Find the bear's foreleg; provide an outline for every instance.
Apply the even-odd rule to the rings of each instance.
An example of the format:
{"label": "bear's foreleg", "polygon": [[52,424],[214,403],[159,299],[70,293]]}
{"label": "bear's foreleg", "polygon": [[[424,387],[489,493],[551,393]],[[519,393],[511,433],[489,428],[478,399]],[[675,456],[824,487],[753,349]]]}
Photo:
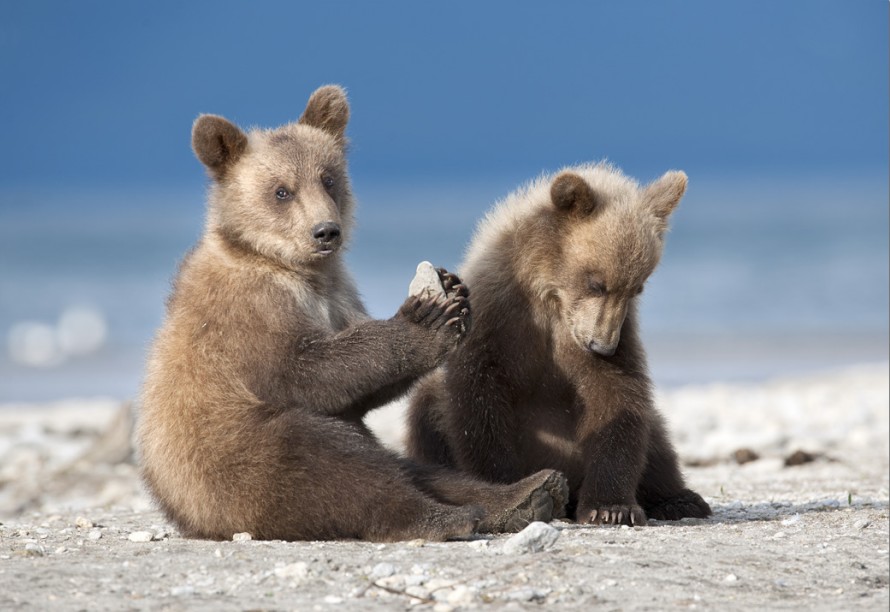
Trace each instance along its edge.
{"label": "bear's foreleg", "polygon": [[386,321],[368,321],[357,324],[335,335],[300,340],[289,359],[284,375],[288,377],[288,387],[294,391],[290,402],[317,412],[352,419],[360,418],[370,410],[405,393],[413,382],[437,365],[460,340],[467,326],[469,306],[465,295],[456,294],[447,298],[420,299],[412,297],[405,302],[395,317]]}
{"label": "bear's foreleg", "polygon": [[655,416],[651,426],[646,465],[637,490],[637,498],[649,518],[659,520],[676,520],[687,517],[704,518],[711,515],[710,506],[695,492],[687,489],[679,467],[679,462],[675,451],[670,443],[664,423],[659,414]]}
{"label": "bear's foreleg", "polygon": [[646,417],[635,410],[615,407],[612,412],[605,408],[601,400],[596,407],[588,411],[586,422],[582,426],[581,450],[584,464],[584,476],[579,490],[576,519],[580,523],[646,525],[646,514],[636,499],[636,489],[645,465],[646,448],[648,437],[648,423]]}

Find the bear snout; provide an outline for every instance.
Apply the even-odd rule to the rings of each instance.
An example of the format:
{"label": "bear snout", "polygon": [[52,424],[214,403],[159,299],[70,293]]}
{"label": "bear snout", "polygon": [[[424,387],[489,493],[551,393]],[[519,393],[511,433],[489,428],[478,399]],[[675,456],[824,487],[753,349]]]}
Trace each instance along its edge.
{"label": "bear snout", "polygon": [[588,344],[588,349],[592,352],[607,357],[612,356],[615,354],[617,347],[617,343],[612,344],[608,345],[599,344],[595,339]]}
{"label": "bear snout", "polygon": [[338,223],[331,222],[324,222],[318,224],[312,228],[312,238],[316,241],[318,248],[317,252],[325,254],[329,253],[336,249],[339,245],[341,237],[341,229]]}

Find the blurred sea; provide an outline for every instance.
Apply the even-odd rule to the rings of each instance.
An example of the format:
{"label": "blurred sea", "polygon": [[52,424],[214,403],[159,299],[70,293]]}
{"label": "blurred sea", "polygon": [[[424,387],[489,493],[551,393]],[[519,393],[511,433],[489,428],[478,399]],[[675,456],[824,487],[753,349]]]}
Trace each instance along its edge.
{"label": "blurred sea", "polygon": [[[888,358],[888,177],[779,179],[699,178],[692,176],[689,190],[673,219],[664,257],[643,295],[642,324],[655,382],[666,386],[722,380],[756,380]],[[137,394],[147,347],[163,315],[164,303],[179,260],[201,234],[205,201],[200,185],[160,192],[129,185],[99,190],[0,192],[0,399],[0,403],[49,401],[61,398],[107,396],[125,399]],[[522,182],[510,177],[479,182],[382,185],[355,178],[354,185],[359,201],[357,233],[346,257],[372,315],[383,318],[393,314],[405,296],[417,262],[425,259],[455,270],[477,222],[492,205]]]}

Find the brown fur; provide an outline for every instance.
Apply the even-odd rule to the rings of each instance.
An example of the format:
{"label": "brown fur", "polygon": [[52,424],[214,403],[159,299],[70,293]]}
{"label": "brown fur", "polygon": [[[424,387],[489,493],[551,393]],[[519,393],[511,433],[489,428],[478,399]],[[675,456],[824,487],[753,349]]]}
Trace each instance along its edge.
{"label": "brown fur", "polygon": [[555,177],[545,177],[507,198],[479,227],[462,273],[473,292],[473,328],[441,369],[424,380],[413,398],[409,420],[409,455],[415,460],[454,467],[495,482],[509,482],[543,468],[561,469],[570,480],[570,511],[580,522],[642,524],[649,517],[665,519],[710,515],[708,504],[685,486],[663,422],[653,402],[645,355],[638,335],[636,299],[660,258],[668,217],[685,191],[686,175],[672,171],[644,189],[606,164],[569,168]]}
{"label": "brown fur", "polygon": [[492,485],[447,470],[417,466],[383,449],[361,420],[368,411],[404,393],[417,378],[436,366],[459,341],[468,323],[467,291],[456,277],[441,271],[447,298],[409,298],[391,320],[369,320],[340,255],[352,228],[353,200],[344,153],[349,108],[342,88],[329,86],[314,92],[300,121],[272,131],[244,132],[221,117],[203,115],[195,122],[192,141],[195,152],[213,177],[205,233],[181,267],[147,366],[138,436],[144,480],[160,506],[185,535],[221,539],[243,531],[265,539],[444,539],[482,530],[517,529],[531,520],[545,519],[562,512],[567,496],[563,477],[549,469],[512,485]]}

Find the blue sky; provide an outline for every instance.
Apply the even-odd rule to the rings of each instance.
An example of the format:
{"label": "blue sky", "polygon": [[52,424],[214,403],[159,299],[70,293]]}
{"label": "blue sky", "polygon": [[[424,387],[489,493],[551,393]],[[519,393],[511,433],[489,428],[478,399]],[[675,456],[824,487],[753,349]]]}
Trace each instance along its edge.
{"label": "blue sky", "polygon": [[0,25],[0,109],[5,120],[0,158],[0,187],[35,190],[74,186],[199,184],[204,178],[188,147],[192,119],[200,112],[220,113],[243,125],[275,126],[298,117],[311,90],[332,81],[347,86],[352,102],[352,170],[357,177],[390,182],[430,179],[458,180],[505,174],[523,179],[565,164],[608,156],[631,173],[648,179],[670,166],[697,175],[886,175],[888,156],[888,3],[883,0],[693,1],[567,2],[151,2],[29,2],[4,3]]}

